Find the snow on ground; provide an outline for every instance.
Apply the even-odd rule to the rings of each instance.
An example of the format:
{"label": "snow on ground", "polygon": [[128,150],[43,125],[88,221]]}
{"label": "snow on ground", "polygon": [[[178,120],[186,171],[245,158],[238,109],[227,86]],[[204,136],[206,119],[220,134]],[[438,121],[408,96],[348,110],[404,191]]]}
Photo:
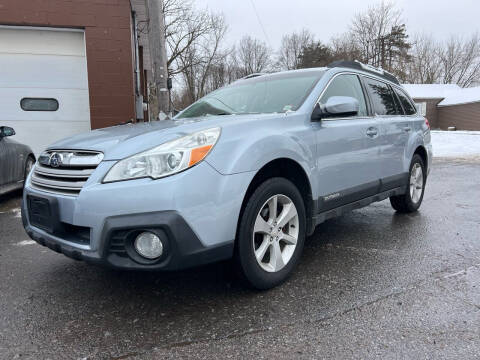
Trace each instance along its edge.
{"label": "snow on ground", "polygon": [[457,158],[476,157],[480,156],[480,131],[437,131],[433,130],[431,134],[434,157],[453,157]]}

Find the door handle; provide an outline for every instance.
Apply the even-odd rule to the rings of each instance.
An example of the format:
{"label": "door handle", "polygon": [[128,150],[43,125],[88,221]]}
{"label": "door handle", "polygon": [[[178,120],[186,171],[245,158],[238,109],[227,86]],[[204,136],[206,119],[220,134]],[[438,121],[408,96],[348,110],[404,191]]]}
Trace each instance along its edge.
{"label": "door handle", "polygon": [[378,129],[374,127],[371,127],[367,129],[366,134],[369,137],[373,138],[377,136],[378,134]]}
{"label": "door handle", "polygon": [[410,132],[411,131],[411,127],[407,126],[402,129],[406,132]]}

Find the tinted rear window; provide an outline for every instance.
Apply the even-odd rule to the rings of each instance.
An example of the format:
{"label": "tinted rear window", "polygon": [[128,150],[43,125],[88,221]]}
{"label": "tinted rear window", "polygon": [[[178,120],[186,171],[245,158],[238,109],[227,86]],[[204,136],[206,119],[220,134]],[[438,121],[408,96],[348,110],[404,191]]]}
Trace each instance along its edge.
{"label": "tinted rear window", "polygon": [[395,91],[402,105],[406,115],[412,115],[416,113],[416,109],[407,96],[401,91],[397,89],[395,89]]}
{"label": "tinted rear window", "polygon": [[400,110],[397,106],[392,92],[389,86],[385,83],[369,78],[365,78],[366,83],[367,87],[369,93],[373,104],[374,112],[378,115],[397,115],[402,114]]}

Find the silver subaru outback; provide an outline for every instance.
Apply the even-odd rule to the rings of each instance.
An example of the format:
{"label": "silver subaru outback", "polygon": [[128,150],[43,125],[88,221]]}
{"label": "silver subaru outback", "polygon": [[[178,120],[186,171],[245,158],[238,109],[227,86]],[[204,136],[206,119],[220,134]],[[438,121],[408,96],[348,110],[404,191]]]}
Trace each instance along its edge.
{"label": "silver subaru outback", "polygon": [[51,145],[39,158],[27,179],[23,201],[23,224],[29,236],[37,242],[69,257],[116,268],[143,270],[173,270],[232,258],[240,276],[250,285],[259,289],[271,288],[285,281],[299,262],[305,239],[322,222],[347,211],[389,198],[393,208],[399,212],[415,212],[421,205],[432,156],[428,121],[418,114],[411,99],[393,75],[359,62],[335,62],[328,67],[250,76],[209,94],[187,108],[170,121],[115,126],[72,137]]}

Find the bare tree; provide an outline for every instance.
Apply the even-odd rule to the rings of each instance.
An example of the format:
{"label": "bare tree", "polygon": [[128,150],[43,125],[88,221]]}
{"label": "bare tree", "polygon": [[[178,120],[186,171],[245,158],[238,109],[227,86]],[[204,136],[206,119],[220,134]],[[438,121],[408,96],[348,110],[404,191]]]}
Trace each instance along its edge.
{"label": "bare tree", "polygon": [[271,65],[271,51],[264,42],[249,36],[246,36],[241,39],[235,52],[237,64],[240,69],[242,76],[246,76],[253,73],[257,73],[267,71]]}
{"label": "bare tree", "polygon": [[300,64],[300,57],[304,49],[311,45],[314,41],[314,35],[308,30],[304,29],[299,32],[295,32],[291,34],[283,36],[278,56],[278,64],[281,70],[287,70],[298,69]]}
{"label": "bare tree", "polygon": [[440,82],[442,78],[442,65],[439,59],[441,48],[439,44],[435,41],[431,35],[420,34],[415,36],[412,45],[411,56],[411,60],[408,65],[406,81],[410,83],[431,84]]}
{"label": "bare tree", "polygon": [[398,69],[400,64],[408,60],[408,52],[410,45],[407,40],[406,28],[401,19],[401,11],[396,8],[394,3],[383,0],[375,6],[369,7],[367,11],[358,14],[354,17],[350,27],[350,37],[360,51],[362,58],[361,60],[374,66],[378,66],[390,71]]}
{"label": "bare tree", "polygon": [[224,61],[228,55],[228,52],[223,50],[221,46],[227,30],[224,18],[220,15],[211,15],[212,28],[209,34],[205,34],[202,38],[192,43],[183,51],[177,56],[179,66],[178,67],[182,72],[182,76],[188,101],[193,102],[210,91],[214,90],[215,85],[221,85],[212,79],[215,71]]}
{"label": "bare tree", "polygon": [[411,51],[411,60],[408,66],[407,76],[405,81],[412,83],[451,83],[456,84],[462,87],[468,87],[478,83],[480,80],[480,36],[476,32],[469,38],[463,38],[456,36],[451,36],[447,41],[443,42],[436,41],[431,35],[415,35]]}
{"label": "bare tree", "polygon": [[465,40],[456,36],[452,36],[443,46],[440,52],[439,56],[441,63],[443,75],[442,83],[455,83],[462,87],[467,87],[472,85],[472,83],[477,82],[480,78],[480,39],[478,33],[474,33],[470,38]]}
{"label": "bare tree", "polygon": [[352,33],[346,33],[339,36],[334,37],[331,39],[329,47],[331,48],[332,56],[332,60],[357,60],[361,61],[363,58],[362,52],[359,45],[352,38]]}
{"label": "bare tree", "polygon": [[[199,42],[203,42],[217,27],[216,21],[224,15],[212,14],[204,9],[197,9],[194,5],[194,0],[164,0],[165,27],[166,41],[168,49],[168,59],[167,64],[170,76],[178,74],[183,72],[186,66],[195,65],[196,57],[186,56],[185,53],[190,51],[190,47],[197,47]],[[185,63],[187,57],[194,63]]]}

